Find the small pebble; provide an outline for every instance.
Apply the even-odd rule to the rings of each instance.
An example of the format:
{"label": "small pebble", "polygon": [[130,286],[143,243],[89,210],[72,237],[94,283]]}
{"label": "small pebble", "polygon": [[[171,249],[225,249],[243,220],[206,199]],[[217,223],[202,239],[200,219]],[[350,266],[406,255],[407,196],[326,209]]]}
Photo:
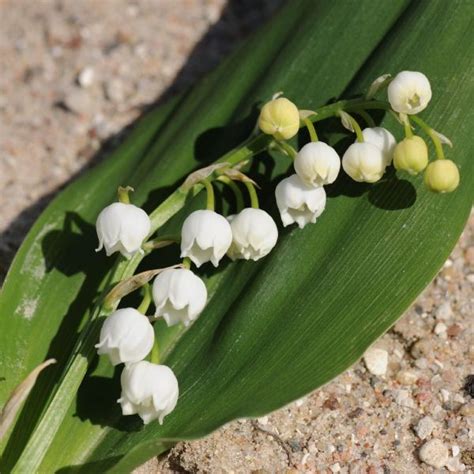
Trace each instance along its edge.
{"label": "small pebble", "polygon": [[448,320],[452,318],[453,314],[453,312],[451,306],[449,302],[445,302],[440,305],[436,311],[436,318],[442,320]]}
{"label": "small pebble", "polygon": [[418,437],[423,440],[427,439],[430,436],[434,429],[436,425],[434,421],[430,416],[427,416],[421,419],[420,419],[418,423],[415,428],[415,431]]}
{"label": "small pebble", "polygon": [[416,359],[420,359],[420,358],[428,356],[432,353],[432,340],[428,338],[422,338],[413,344],[410,350],[410,354]]}
{"label": "small pebble", "polygon": [[340,472],[341,470],[340,464],[338,463],[336,463],[330,466],[330,468],[331,472],[336,473]]}
{"label": "small pebble", "polygon": [[420,460],[425,463],[429,465],[439,469],[445,466],[449,456],[448,448],[438,439],[433,439],[428,441],[420,448],[419,453]]}
{"label": "small pebble", "polygon": [[418,379],[418,377],[414,372],[406,370],[402,370],[397,373],[396,378],[398,382],[404,385],[410,385],[415,383]]}
{"label": "small pebble", "polygon": [[115,103],[119,103],[124,101],[126,96],[125,89],[123,83],[117,79],[113,79],[106,83],[104,87],[106,96],[108,100]]}
{"label": "small pebble", "polygon": [[87,67],[83,69],[82,69],[80,73],[78,75],[77,80],[78,84],[82,87],[87,87],[91,86],[94,81],[94,77],[95,75],[94,71],[91,67]]}
{"label": "small pebble", "polygon": [[388,362],[388,354],[386,350],[377,348],[369,348],[365,353],[363,357],[365,364],[367,368],[371,374],[380,376],[385,374],[387,370]]}
{"label": "small pebble", "polygon": [[471,403],[467,403],[460,408],[459,412],[462,416],[467,417],[474,417],[474,404],[472,401]]}
{"label": "small pebble", "polygon": [[397,390],[395,393],[395,403],[403,407],[412,408],[416,407],[415,406],[414,400],[412,398],[409,391],[407,390]]}
{"label": "small pebble", "polygon": [[436,325],[434,328],[434,332],[436,335],[440,335],[447,332],[447,327],[444,323],[440,322],[436,324]]}

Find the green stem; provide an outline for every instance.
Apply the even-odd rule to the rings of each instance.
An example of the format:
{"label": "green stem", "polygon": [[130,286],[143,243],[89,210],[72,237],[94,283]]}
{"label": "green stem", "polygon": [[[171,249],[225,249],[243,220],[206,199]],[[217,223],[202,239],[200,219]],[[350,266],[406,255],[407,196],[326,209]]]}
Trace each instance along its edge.
{"label": "green stem", "polygon": [[180,242],[181,238],[177,235],[165,235],[147,241],[142,247],[146,252],[150,252],[150,251],[168,246]]}
{"label": "green stem", "polygon": [[128,186],[124,187],[120,186],[119,188],[118,186],[117,194],[119,202],[126,204],[130,204],[130,200],[129,193],[134,191],[133,187]]}
{"label": "green stem", "polygon": [[359,109],[354,112],[359,115],[360,115],[369,127],[376,127],[376,124],[372,116],[363,109]]}
{"label": "green stem", "polygon": [[403,121],[404,125],[404,129],[405,135],[408,139],[409,138],[413,137],[413,133],[408,115],[405,115],[405,117]]}
{"label": "green stem", "polygon": [[202,182],[206,190],[207,194],[207,198],[206,209],[209,210],[214,210],[215,208],[215,196],[213,186],[210,180],[206,178],[206,179],[202,180]]}
{"label": "green stem", "polygon": [[160,354],[158,342],[156,336],[154,342],[150,355],[150,362],[154,364],[159,364],[160,362]]}
{"label": "green stem", "polygon": [[429,136],[433,143],[435,148],[437,159],[445,159],[444,151],[443,150],[442,143],[440,139],[431,127],[425,122],[414,114],[411,118],[416,124],[420,126],[425,133]]}
{"label": "green stem", "polygon": [[255,186],[251,181],[244,181],[245,186],[246,186],[249,193],[250,199],[251,207],[257,209],[259,208],[259,203],[258,196],[256,191]]}
{"label": "green stem", "polygon": [[358,142],[362,143],[365,141],[364,140],[361,128],[356,120],[351,115],[346,112],[346,113],[350,120],[356,134],[357,140]]}
{"label": "green stem", "polygon": [[306,116],[303,120],[304,123],[307,129],[310,136],[311,141],[313,142],[317,142],[319,140],[317,135],[316,130],[312,121],[307,117]]}
{"label": "green stem", "polygon": [[143,289],[143,293],[144,293],[142,301],[137,309],[140,313],[145,314],[146,314],[147,311],[150,305],[152,300],[152,296],[151,289],[150,285],[147,283],[142,287]]}
{"label": "green stem", "polygon": [[289,144],[283,141],[276,141],[275,144],[286,154],[293,160],[294,160],[297,154],[297,151]]}
{"label": "green stem", "polygon": [[191,261],[189,257],[184,257],[182,261],[182,267],[189,270],[191,267],[192,262]]}
{"label": "green stem", "polygon": [[[40,466],[62,423],[70,406],[74,401],[79,387],[87,372],[88,366],[96,354],[94,346],[99,336],[101,324],[101,317],[111,313],[115,308],[104,308],[103,300],[112,285],[132,276],[143,258],[141,254],[137,253],[129,260],[117,259],[116,263],[101,288],[102,296],[93,311],[89,322],[81,333],[75,345],[67,364],[67,368],[61,381],[51,395],[50,401],[42,417],[22,452],[14,468],[15,472],[36,472]],[[152,235],[182,209],[191,197],[196,196],[203,188],[202,183],[189,188],[181,186],[176,190],[150,214],[151,226],[150,236]],[[248,139],[236,148],[223,155],[217,162],[222,163],[228,163],[233,166],[246,161],[266,150],[274,141],[270,135],[259,134]],[[316,110],[316,115],[311,116],[311,121],[315,123],[337,115],[340,110],[353,111],[359,108],[370,109],[390,110],[389,103],[381,101],[358,99],[339,101],[322,107]]]}
{"label": "green stem", "polygon": [[242,193],[238,186],[233,180],[226,176],[221,176],[217,179],[225,184],[230,187],[235,197],[236,205],[236,212],[238,212],[243,209],[244,205],[244,202]]}

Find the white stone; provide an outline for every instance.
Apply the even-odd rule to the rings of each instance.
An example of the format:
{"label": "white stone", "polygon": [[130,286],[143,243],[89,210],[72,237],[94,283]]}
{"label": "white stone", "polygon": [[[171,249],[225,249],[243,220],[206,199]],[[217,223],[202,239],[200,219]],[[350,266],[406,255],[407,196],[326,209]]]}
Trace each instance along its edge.
{"label": "white stone", "polygon": [[448,320],[452,318],[453,312],[450,303],[447,301],[440,305],[436,311],[436,318],[439,319],[444,320]]}
{"label": "white stone", "polygon": [[85,68],[81,70],[79,74],[78,73],[77,81],[80,86],[85,88],[90,86],[93,84],[94,80],[94,74],[95,76],[94,70],[90,67],[85,67]]}
{"label": "white stone", "polygon": [[434,328],[434,332],[436,335],[440,335],[446,332],[447,331],[447,327],[444,323],[440,322],[436,324],[436,325]]}
{"label": "white stone", "polygon": [[370,373],[374,375],[385,375],[387,370],[388,362],[388,354],[386,350],[378,348],[369,348],[365,353],[363,357],[366,366]]}
{"label": "white stone", "polygon": [[434,421],[430,416],[426,416],[426,417],[420,419],[418,423],[415,428],[415,431],[418,437],[423,440],[427,439],[431,434],[436,426],[435,422]]}
{"label": "white stone", "polygon": [[428,441],[423,445],[419,451],[420,460],[424,462],[429,465],[439,469],[445,466],[448,460],[449,455],[448,448],[438,439],[433,439]]}
{"label": "white stone", "polygon": [[336,463],[330,466],[330,468],[331,472],[336,473],[340,472],[341,470],[340,464],[338,463]]}
{"label": "white stone", "polygon": [[459,456],[460,450],[459,446],[455,445],[453,445],[452,448],[451,447],[453,457],[456,457],[458,454]]}
{"label": "white stone", "polygon": [[398,382],[404,385],[410,385],[415,383],[418,379],[418,375],[415,373],[408,370],[402,370],[397,373],[396,378]]}
{"label": "white stone", "polygon": [[414,408],[415,406],[414,400],[412,398],[409,391],[407,390],[397,390],[395,393],[395,403],[400,406],[410,408]]}

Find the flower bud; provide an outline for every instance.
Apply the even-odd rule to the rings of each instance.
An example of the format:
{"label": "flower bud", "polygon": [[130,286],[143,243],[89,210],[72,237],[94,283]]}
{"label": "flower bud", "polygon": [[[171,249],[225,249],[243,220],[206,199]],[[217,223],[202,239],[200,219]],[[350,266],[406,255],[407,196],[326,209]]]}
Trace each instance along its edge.
{"label": "flower bud", "polygon": [[297,174],[306,184],[314,186],[321,186],[327,184],[333,183],[336,179],[340,170],[340,159],[336,151],[326,143],[318,141],[319,142],[310,142],[303,146],[296,156],[294,162],[294,167]]}
{"label": "flower bud", "polygon": [[121,386],[122,388],[121,397],[118,401],[121,406],[123,415],[129,415],[138,414],[146,425],[157,418],[162,425],[164,417],[173,411],[177,403],[179,392],[178,382],[175,375],[171,369],[164,365],[153,364],[147,361],[141,361],[125,367],[121,375]]}
{"label": "flower bud", "polygon": [[380,180],[384,173],[385,169],[385,161],[381,149],[371,143],[365,142],[356,142],[349,146],[342,158],[342,165],[345,172],[354,180],[358,182],[365,182],[372,183]]}
{"label": "flower bud", "polygon": [[130,363],[137,362],[145,358],[152,349],[154,341],[154,331],[152,326],[147,317],[133,308],[124,308],[116,311],[106,318],[100,332],[100,342],[95,346],[98,350],[98,355],[107,354],[111,362],[114,366],[122,363]]}
{"label": "flower bud", "polygon": [[278,239],[278,229],[272,217],[262,209],[246,208],[230,219],[233,238],[232,244],[228,252],[228,256],[233,260],[238,259],[252,260],[256,261],[265,256],[271,251],[276,244]]}
{"label": "flower bud", "polygon": [[392,108],[395,112],[407,114],[417,114],[426,108],[432,97],[432,93],[430,83],[427,77],[422,72],[402,71],[395,76],[388,86],[388,99]]}
{"label": "flower bud", "polygon": [[382,152],[385,162],[385,166],[389,166],[391,164],[396,143],[395,137],[386,129],[382,127],[375,127],[371,128],[366,128],[362,131],[364,142],[370,143],[374,145],[379,148]]}
{"label": "flower bud", "polygon": [[430,190],[441,193],[452,192],[458,187],[460,180],[459,170],[454,162],[450,160],[443,159],[441,160],[437,160],[429,164],[424,174],[424,181],[426,185]]}
{"label": "flower bud", "polygon": [[116,202],[103,209],[99,215],[96,222],[96,229],[99,241],[99,246],[95,251],[100,251],[104,246],[108,257],[117,251],[127,258],[133,256],[136,252],[141,251],[141,245],[148,235],[151,228],[151,223],[148,215],[140,208],[134,205]]}
{"label": "flower bud", "polygon": [[262,107],[258,121],[258,126],[263,133],[273,135],[278,140],[286,140],[291,138],[296,135],[299,129],[300,119],[298,109],[295,104],[285,98],[281,97],[268,102]]}
{"label": "flower bud", "polygon": [[191,271],[187,269],[168,269],[158,274],[154,281],[152,293],[156,311],[155,316],[164,318],[168,326],[182,323],[187,326],[198,317],[205,307],[207,300],[207,290],[203,281]]}
{"label": "flower bud", "polygon": [[413,175],[417,174],[424,169],[425,169],[428,164],[428,148],[424,140],[418,136],[412,136],[404,139],[396,145],[394,153],[394,165],[397,170],[404,170]]}
{"label": "flower bud", "polygon": [[211,210],[199,210],[191,213],[184,221],[181,234],[181,257],[189,257],[194,264],[199,268],[203,263],[211,261],[216,268],[220,260],[226,253],[232,242],[232,232],[229,222],[221,215]]}
{"label": "flower bud", "polygon": [[300,228],[304,228],[307,223],[315,223],[317,218],[321,215],[324,210],[326,203],[326,194],[323,187],[317,187],[309,186],[302,181],[298,175],[294,174],[289,177],[282,180],[277,186],[275,191],[276,201],[281,217],[283,224],[285,227],[296,222]]}

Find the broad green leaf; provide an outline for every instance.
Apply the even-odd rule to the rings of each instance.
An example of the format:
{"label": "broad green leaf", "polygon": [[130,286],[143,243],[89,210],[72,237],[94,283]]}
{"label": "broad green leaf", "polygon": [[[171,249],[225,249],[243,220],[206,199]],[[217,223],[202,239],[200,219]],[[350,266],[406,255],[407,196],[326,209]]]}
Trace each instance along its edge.
{"label": "broad green leaf", "polygon": [[[22,472],[102,472],[109,469],[124,473],[180,440],[201,437],[232,419],[265,414],[324,384],[355,362],[372,342],[389,328],[434,276],[456,242],[470,210],[473,195],[472,154],[473,60],[459,45],[473,43],[473,4],[467,1],[449,2],[448,13],[445,2],[300,1],[292,1],[267,25],[212,74],[187,93],[143,118],[129,138],[111,157],[61,193],[35,224],[15,259],[0,297],[0,377],[0,405],[26,375],[46,358],[55,357],[59,364],[44,370],[4,444],[0,470]],[[116,186],[129,184],[137,190],[133,198],[150,212],[167,198],[191,171],[211,163],[247,137],[255,125],[255,105],[281,90],[302,108],[313,110],[335,98],[364,93],[376,77],[406,69],[423,71],[432,81],[433,101],[422,117],[454,142],[448,154],[461,166],[461,187],[450,195],[433,195],[424,188],[419,177],[395,176],[369,187],[342,178],[328,189],[328,207],[316,225],[300,229],[282,229],[276,250],[260,262],[227,263],[217,270],[203,269],[211,298],[207,309],[187,332],[157,325],[164,360],[176,371],[182,391],[177,408],[161,426],[155,422],[144,427],[136,417],[121,417],[116,401],[120,392],[118,376],[104,359],[91,358],[83,342],[73,350],[83,327],[93,342],[97,325],[88,324],[99,289],[111,284],[113,260],[92,252],[96,244],[94,221],[101,208],[113,200]],[[276,215],[272,194],[277,178],[286,172],[290,162],[282,155],[265,155],[250,173],[264,188],[263,206]],[[160,209],[161,232],[176,231],[189,210],[203,204],[203,196],[188,200],[176,193]],[[344,149],[340,126],[335,121],[317,126],[321,136]],[[178,251],[165,249],[143,263],[143,269],[176,263]],[[383,123],[401,136],[401,127],[388,115]],[[79,388],[89,358],[92,364]],[[167,219],[184,205],[174,218]]]}

